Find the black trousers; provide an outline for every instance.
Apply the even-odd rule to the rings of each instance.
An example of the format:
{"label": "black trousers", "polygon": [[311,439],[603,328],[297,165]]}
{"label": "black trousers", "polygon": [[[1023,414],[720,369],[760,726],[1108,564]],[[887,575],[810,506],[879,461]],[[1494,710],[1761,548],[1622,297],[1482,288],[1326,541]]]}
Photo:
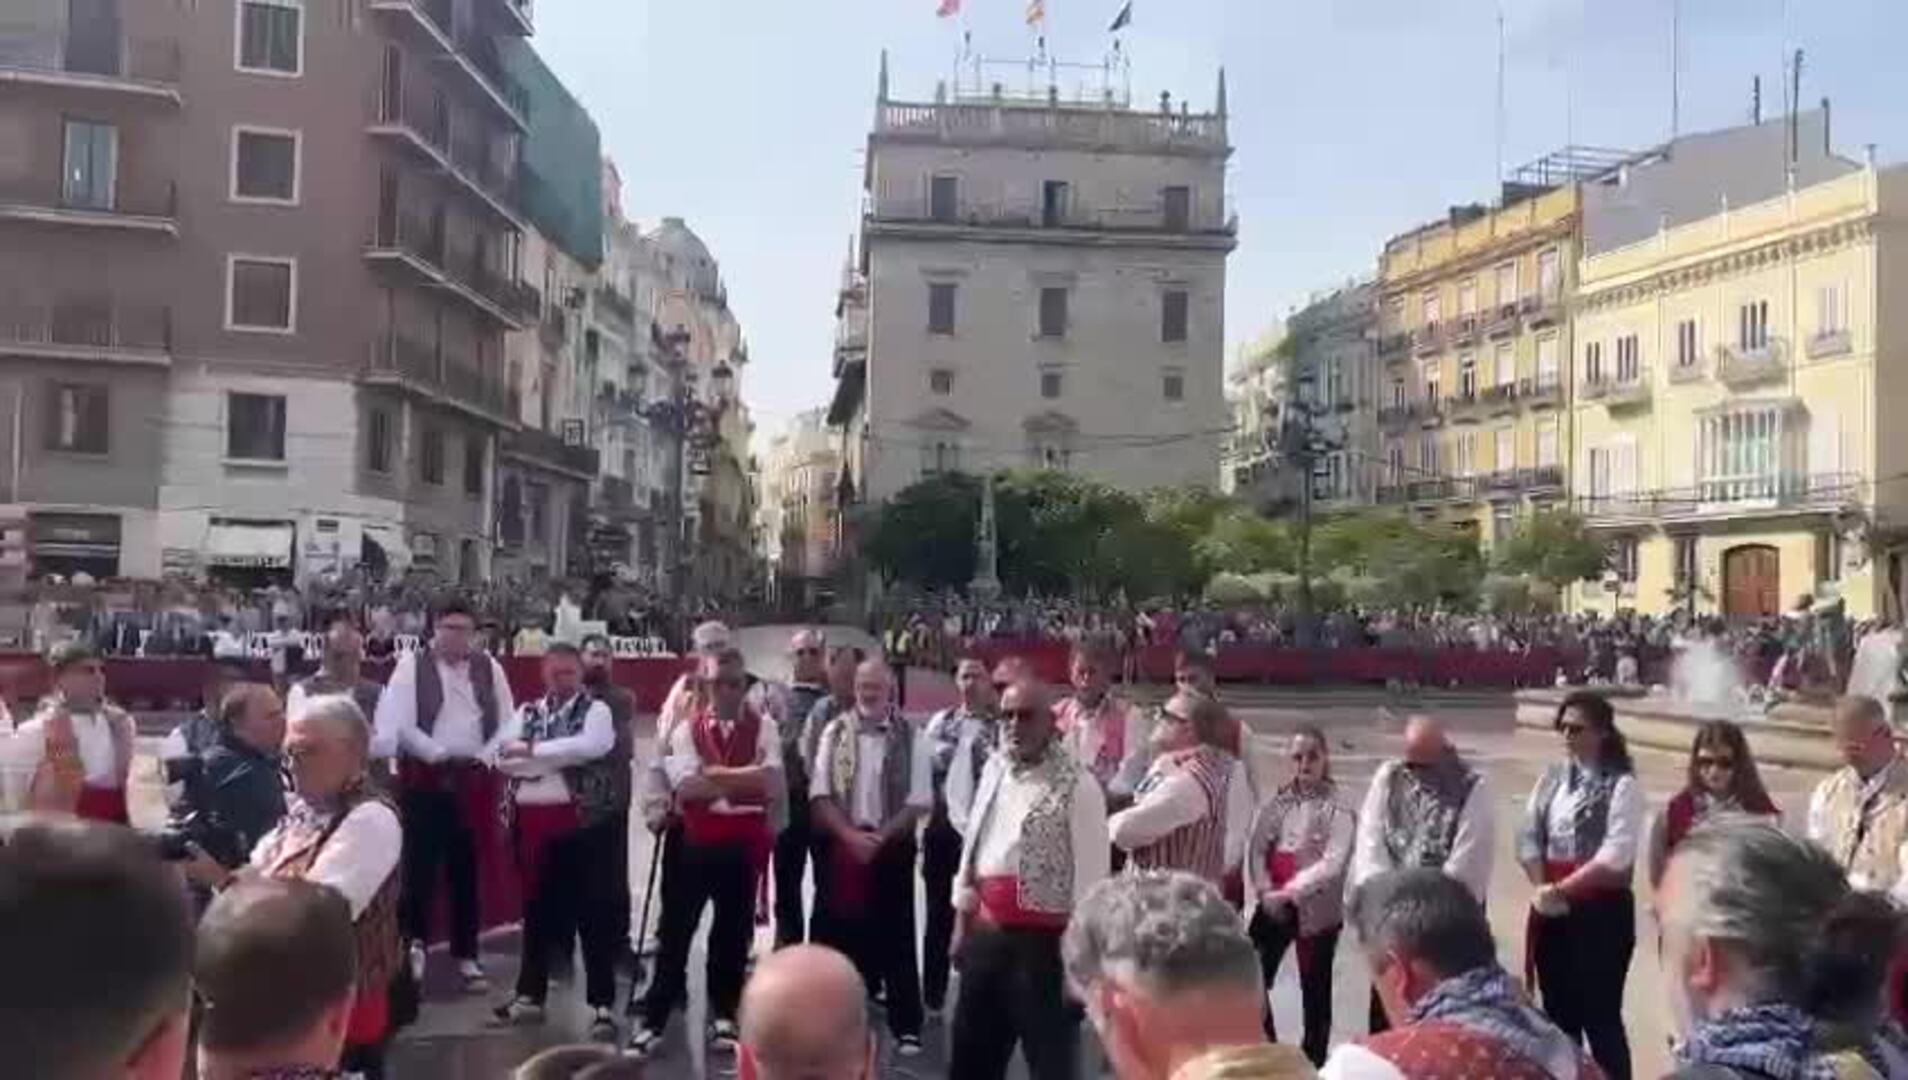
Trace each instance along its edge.
{"label": "black trousers", "polygon": [[839,950],[853,961],[868,986],[883,989],[890,1030],[895,1036],[919,1036],[924,1017],[916,947],[914,892],[917,846],[911,837],[887,843],[870,863],[867,903],[862,913],[831,912],[817,941]]}
{"label": "black trousers", "polygon": [[402,852],[403,882],[402,923],[406,936],[413,941],[428,942],[437,899],[437,885],[441,870],[449,887],[450,952],[460,960],[475,960],[478,954],[477,943],[479,924],[475,839],[461,815],[457,796],[447,791],[406,790],[399,799],[405,841]]}
{"label": "black trousers", "polygon": [[[1266,988],[1270,989],[1286,952],[1296,943],[1303,1012],[1303,1050],[1314,1065],[1322,1065],[1327,1054],[1332,1024],[1332,976],[1334,959],[1342,927],[1334,927],[1306,938],[1296,937],[1296,916],[1276,920],[1262,911],[1255,911],[1249,927],[1250,936],[1259,954]],[[1273,1015],[1268,1005],[1263,1028],[1269,1041],[1278,1042]]]}
{"label": "black trousers", "polygon": [[962,853],[963,838],[948,822],[944,814],[936,814],[924,827],[921,843],[921,868],[925,897],[925,913],[922,946],[922,986],[926,1007],[938,1011],[944,1007],[950,975],[949,950],[955,918],[952,900],[953,885]]}
{"label": "black trousers", "polygon": [[526,897],[516,995],[540,1003],[546,999],[552,959],[568,950],[573,939],[581,936],[587,1001],[591,1007],[612,1007],[616,997],[615,964],[627,931],[620,927],[614,908],[627,908],[627,901],[613,902],[610,865],[620,846],[619,823],[598,823],[554,840],[545,849],[535,891]]}
{"label": "black trousers", "polygon": [[707,945],[707,982],[710,1019],[734,1020],[743,985],[754,916],[756,873],[746,846],[729,844],[703,845],[689,843],[678,827],[664,838],[681,849],[677,862],[664,862],[658,948],[653,975],[642,1005],[643,1020],[653,1030],[661,1030],[674,1008],[686,998],[687,967],[692,939],[706,905],[715,909]]}
{"label": "black trousers", "polygon": [[1536,935],[1532,951],[1544,1012],[1566,1035],[1585,1044],[1608,1080],[1631,1080],[1631,1057],[1621,1013],[1625,983],[1635,944],[1635,899],[1628,889],[1572,902],[1569,912],[1557,917],[1536,916],[1531,926]]}
{"label": "black trousers", "polygon": [[1017,1044],[1025,1057],[1032,1080],[1076,1080],[1078,1073],[1080,1011],[1067,1000],[1060,949],[1060,930],[1008,929],[974,923],[960,950],[960,988],[953,1018],[948,1076],[965,1080],[1004,1080]]}
{"label": "black trousers", "polygon": [[773,850],[775,941],[778,948],[807,941],[811,931],[804,903],[803,883],[814,845],[813,834],[806,793],[791,790],[789,821],[777,838]]}

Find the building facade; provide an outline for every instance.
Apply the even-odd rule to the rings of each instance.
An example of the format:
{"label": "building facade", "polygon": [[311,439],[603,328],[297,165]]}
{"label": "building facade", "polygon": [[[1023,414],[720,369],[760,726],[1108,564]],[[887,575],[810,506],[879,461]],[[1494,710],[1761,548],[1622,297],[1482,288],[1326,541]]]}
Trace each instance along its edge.
{"label": "building facade", "polygon": [[835,538],[833,505],[840,472],[840,459],[835,438],[826,425],[826,411],[817,409],[798,414],[786,431],[772,438],[762,462],[761,530],[771,601],[786,611],[812,611],[822,600],[834,567]]}
{"label": "building facade", "polygon": [[11,431],[0,447],[8,498],[29,516],[29,556],[38,571],[150,577],[173,571],[248,583],[294,580],[360,566],[423,566],[469,580],[490,572],[494,458],[522,412],[505,374],[504,335],[535,320],[540,298],[518,273],[523,225],[514,182],[525,100],[500,58],[531,31],[528,0],[379,0],[345,9],[278,0],[191,5],[35,0],[0,29],[0,128],[19,151],[0,163],[0,394]]}
{"label": "building facade", "polygon": [[[1237,239],[1224,192],[1228,154],[1224,92],[1212,113],[1132,109],[1112,99],[1063,103],[1057,90],[1024,100],[995,88],[912,104],[889,98],[885,56],[874,125],[868,145],[858,287],[866,305],[865,338],[845,347],[834,412],[858,433],[859,447],[849,451],[857,497],[874,503],[933,473],[1033,466],[1071,470],[1131,490],[1180,485],[1215,486],[1228,418],[1223,395],[1225,262]],[[851,338],[865,332],[854,320],[843,320]]]}
{"label": "building facade", "polygon": [[1310,479],[1314,508],[1327,512],[1371,505],[1376,500],[1381,454],[1375,404],[1380,383],[1376,360],[1377,287],[1372,282],[1355,283],[1318,298],[1286,320],[1289,347],[1283,400],[1306,410],[1313,439],[1314,461]]}
{"label": "building facade", "polygon": [[1570,437],[1566,370],[1570,347],[1566,301],[1573,289],[1580,222],[1580,194],[1574,181],[1547,185],[1508,184],[1501,206],[1454,208],[1447,218],[1390,240],[1380,258],[1375,425],[1384,456],[1377,464],[1376,502],[1470,528],[1487,546],[1511,532],[1519,515],[1564,502]]}
{"label": "building facade", "polygon": [[1662,612],[1678,606],[1739,619],[1776,615],[1805,598],[1843,598],[1855,619],[1897,609],[1899,556],[1894,549],[1908,514],[1908,494],[1895,479],[1908,474],[1908,443],[1888,435],[1885,419],[1897,404],[1908,406],[1908,373],[1901,358],[1908,317],[1884,302],[1908,277],[1908,246],[1899,230],[1908,206],[1908,172],[1869,167],[1746,205],[1729,206],[1584,259],[1574,332],[1577,505],[1591,526],[1612,538],[1616,555],[1606,581],[1584,584],[1575,601],[1583,609]]}

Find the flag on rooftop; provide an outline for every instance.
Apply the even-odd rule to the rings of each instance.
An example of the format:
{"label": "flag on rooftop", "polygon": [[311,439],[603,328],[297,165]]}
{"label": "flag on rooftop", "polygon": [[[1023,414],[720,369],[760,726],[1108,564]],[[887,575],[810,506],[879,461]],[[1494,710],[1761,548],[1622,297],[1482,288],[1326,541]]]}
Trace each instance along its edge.
{"label": "flag on rooftop", "polygon": [[938,17],[945,18],[960,14],[962,6],[962,0],[940,0],[936,13]]}
{"label": "flag on rooftop", "polygon": [[1044,24],[1046,20],[1046,7],[1045,0],[1029,0],[1026,11],[1026,21],[1029,26]]}
{"label": "flag on rooftop", "polygon": [[1116,33],[1130,25],[1133,17],[1133,0],[1125,0],[1113,20],[1109,28],[1109,32]]}

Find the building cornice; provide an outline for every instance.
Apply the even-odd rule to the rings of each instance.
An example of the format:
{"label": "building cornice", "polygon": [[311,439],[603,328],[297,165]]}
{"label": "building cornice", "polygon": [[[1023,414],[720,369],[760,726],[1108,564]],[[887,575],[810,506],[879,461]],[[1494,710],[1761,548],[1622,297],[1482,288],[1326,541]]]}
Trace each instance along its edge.
{"label": "building cornice", "polygon": [[1871,242],[1877,233],[1877,219],[1871,215],[1814,227],[1742,247],[1696,257],[1670,256],[1668,265],[1625,275],[1622,279],[1601,287],[1581,285],[1574,305],[1578,312],[1605,311],[1644,302],[1660,294],[1683,292],[1801,259],[1831,253]]}

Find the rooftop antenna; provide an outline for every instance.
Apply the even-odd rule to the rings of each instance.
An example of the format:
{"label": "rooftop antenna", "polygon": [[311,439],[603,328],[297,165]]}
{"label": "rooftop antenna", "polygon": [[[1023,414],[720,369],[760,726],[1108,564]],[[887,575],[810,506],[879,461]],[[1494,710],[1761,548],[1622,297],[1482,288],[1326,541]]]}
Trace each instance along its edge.
{"label": "rooftop antenna", "polygon": [[1681,0],[1672,0],[1671,7],[1671,101],[1670,140],[1673,144],[1680,134],[1680,64],[1681,60],[1680,37],[1680,16]]}
{"label": "rooftop antenna", "polygon": [[1496,17],[1497,25],[1497,60],[1495,116],[1495,162],[1494,183],[1501,183],[1505,174],[1506,96],[1506,23],[1502,0],[1498,1]]}
{"label": "rooftop antenna", "polygon": [[1762,82],[1760,74],[1752,77],[1752,110],[1751,114],[1752,124],[1759,126],[1762,121]]}

